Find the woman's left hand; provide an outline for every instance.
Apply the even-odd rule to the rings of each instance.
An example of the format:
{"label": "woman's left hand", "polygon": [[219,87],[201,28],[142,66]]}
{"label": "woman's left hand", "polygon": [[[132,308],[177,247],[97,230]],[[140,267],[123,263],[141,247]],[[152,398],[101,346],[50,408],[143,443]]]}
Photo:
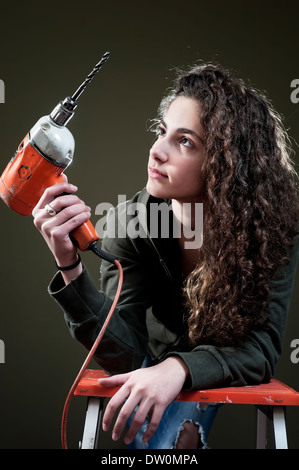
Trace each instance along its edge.
{"label": "woman's left hand", "polygon": [[119,412],[113,428],[112,435],[112,440],[118,440],[122,433],[129,418],[138,405],[138,408],[124,439],[125,444],[130,444],[134,439],[138,431],[150,413],[150,423],[143,437],[143,442],[148,442],[154,434],[158,427],[163,414],[166,408],[177,396],[181,390],[189,373],[189,371],[183,360],[177,357],[170,357],[162,362],[151,367],[138,369],[128,373],[116,375],[111,377],[99,380],[100,384],[107,387],[122,386],[110,400],[107,406],[104,414],[102,427],[104,431],[108,430],[115,414],[118,408],[122,406]]}

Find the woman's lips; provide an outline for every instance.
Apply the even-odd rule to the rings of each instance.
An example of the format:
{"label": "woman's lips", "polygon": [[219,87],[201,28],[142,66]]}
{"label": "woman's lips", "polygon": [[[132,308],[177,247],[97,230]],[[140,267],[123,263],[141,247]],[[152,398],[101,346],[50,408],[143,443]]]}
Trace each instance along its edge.
{"label": "woman's lips", "polygon": [[154,168],[149,167],[148,172],[149,172],[149,176],[156,179],[161,178],[167,178],[167,176],[158,170]]}

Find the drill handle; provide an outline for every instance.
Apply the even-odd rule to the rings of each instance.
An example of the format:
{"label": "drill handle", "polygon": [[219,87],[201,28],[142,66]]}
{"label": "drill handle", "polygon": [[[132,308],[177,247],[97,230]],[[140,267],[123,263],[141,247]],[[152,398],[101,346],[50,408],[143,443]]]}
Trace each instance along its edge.
{"label": "drill handle", "polygon": [[97,233],[90,220],[89,220],[77,228],[73,230],[70,234],[70,237],[75,246],[79,248],[81,251],[85,251],[89,249],[91,244],[92,244],[100,239]]}

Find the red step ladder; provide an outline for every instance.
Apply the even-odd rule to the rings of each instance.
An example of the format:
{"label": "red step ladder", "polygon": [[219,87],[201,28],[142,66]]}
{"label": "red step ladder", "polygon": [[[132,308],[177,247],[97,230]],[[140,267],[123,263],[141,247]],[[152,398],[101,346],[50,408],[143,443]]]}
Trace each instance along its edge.
{"label": "red step ladder", "polygon": [[[206,404],[211,403],[240,404],[255,405],[257,411],[256,432],[256,448],[261,449],[266,448],[266,440],[267,422],[271,422],[274,433],[274,444],[276,449],[288,449],[286,426],[286,418],[285,416],[286,406],[299,406],[299,393],[283,383],[273,378],[270,383],[251,386],[219,388],[203,390],[182,391],[175,400],[182,401],[192,401]],[[74,394],[77,396],[84,396],[88,398],[88,402],[81,449],[95,449],[98,444],[98,438],[100,425],[102,417],[103,404],[105,399],[113,396],[120,387],[106,387],[99,385],[98,378],[108,377],[103,370],[86,370],[76,388]]]}

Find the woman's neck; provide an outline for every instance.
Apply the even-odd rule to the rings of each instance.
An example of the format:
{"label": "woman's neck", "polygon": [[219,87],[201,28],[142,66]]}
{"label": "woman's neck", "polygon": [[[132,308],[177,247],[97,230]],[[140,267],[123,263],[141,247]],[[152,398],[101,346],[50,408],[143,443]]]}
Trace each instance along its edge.
{"label": "woman's neck", "polygon": [[175,220],[177,224],[178,234],[179,239],[184,242],[184,247],[187,249],[198,249],[201,247],[203,239],[203,203],[198,201],[192,202],[183,202],[172,199],[172,208]]}
{"label": "woman's neck", "polygon": [[200,247],[201,247],[203,239],[203,203],[199,202],[181,202],[176,200],[172,200],[172,208],[178,231],[178,243],[180,248],[182,268],[182,274],[185,279],[195,267],[198,259]]}

